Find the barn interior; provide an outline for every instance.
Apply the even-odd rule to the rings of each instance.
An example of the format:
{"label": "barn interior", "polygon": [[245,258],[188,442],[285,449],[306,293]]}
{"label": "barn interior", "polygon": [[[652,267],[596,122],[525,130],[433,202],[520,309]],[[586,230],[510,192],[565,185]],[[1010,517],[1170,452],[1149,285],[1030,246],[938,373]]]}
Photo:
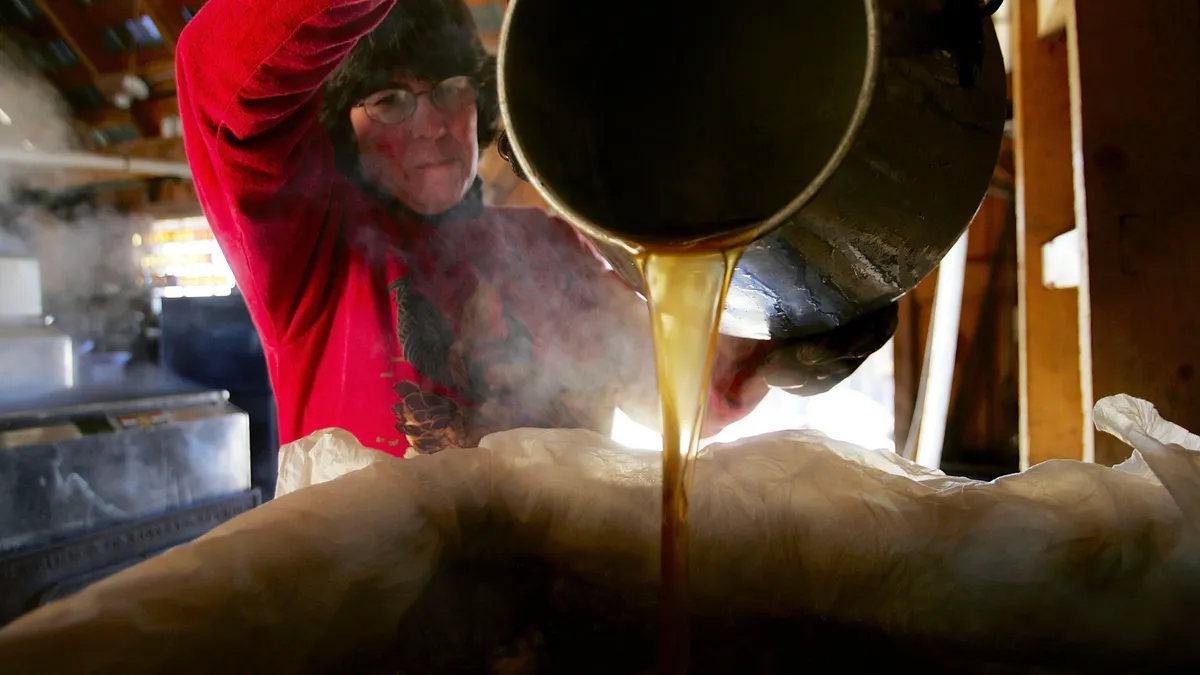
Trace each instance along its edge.
{"label": "barn interior", "polygon": [[[0,0],[0,580],[0,627],[264,506],[276,492],[281,443],[267,358],[234,274],[205,217],[185,151],[176,78],[176,45],[206,3],[175,0]],[[811,429],[862,448],[880,448],[944,475],[988,482],[1061,460],[1112,467],[1130,459],[1133,448],[1096,428],[1092,410],[1103,398],[1123,393],[1152,403],[1164,419],[1200,433],[1200,313],[1192,262],[1200,257],[1200,169],[1200,5],[1182,0],[1003,0],[990,18],[1006,67],[1007,113],[995,168],[977,211],[936,270],[899,298],[895,335],[846,380],[826,393],[803,398],[772,389],[752,413],[701,443],[707,446],[784,430]],[[555,208],[494,144],[478,161],[484,201],[488,206]],[[509,0],[465,0],[486,48],[498,53]],[[633,451],[662,449],[662,437],[617,408],[610,438]],[[887,11],[903,3],[870,0]]]}

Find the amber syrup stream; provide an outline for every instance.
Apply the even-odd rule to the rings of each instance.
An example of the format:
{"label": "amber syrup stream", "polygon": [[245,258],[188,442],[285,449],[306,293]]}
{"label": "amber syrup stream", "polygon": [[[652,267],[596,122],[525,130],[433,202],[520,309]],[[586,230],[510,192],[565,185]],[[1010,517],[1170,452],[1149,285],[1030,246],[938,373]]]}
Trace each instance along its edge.
{"label": "amber syrup stream", "polygon": [[742,249],[696,253],[648,253],[638,260],[650,309],[662,422],[663,452],[663,473],[660,569],[660,675],[683,675],[687,670],[690,643],[689,556],[688,516],[689,495],[704,415],[722,310],[732,276]]}

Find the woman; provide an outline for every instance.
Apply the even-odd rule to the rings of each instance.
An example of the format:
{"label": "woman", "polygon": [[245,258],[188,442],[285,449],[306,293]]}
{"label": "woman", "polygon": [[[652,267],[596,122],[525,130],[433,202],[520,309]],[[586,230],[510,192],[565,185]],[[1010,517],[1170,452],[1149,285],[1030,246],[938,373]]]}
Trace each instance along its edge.
{"label": "woman", "polygon": [[[647,314],[642,300],[618,279],[566,224],[538,210],[483,207],[476,170],[480,151],[496,138],[499,118],[494,61],[486,55],[462,0],[210,0],[185,30],[178,45],[178,87],[187,149],[202,206],[234,272],[266,348],[278,406],[281,441],[288,442],[324,427],[345,427],[366,444],[397,454],[473,445],[485,433],[519,426],[608,428],[616,404],[640,421],[655,423],[657,410]],[[710,432],[748,412],[767,390],[761,366],[774,344],[723,338],[706,419]],[[857,335],[811,362],[797,378],[825,390],[883,342],[873,336],[865,342]],[[790,345],[772,359],[788,369],[812,348]]]}

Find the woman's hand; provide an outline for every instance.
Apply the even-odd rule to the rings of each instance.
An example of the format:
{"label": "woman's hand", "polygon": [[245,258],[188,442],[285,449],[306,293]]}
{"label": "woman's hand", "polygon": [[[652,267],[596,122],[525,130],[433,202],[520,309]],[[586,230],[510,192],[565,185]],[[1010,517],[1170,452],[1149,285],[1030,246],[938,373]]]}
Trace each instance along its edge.
{"label": "woman's hand", "polygon": [[767,384],[801,396],[808,396],[826,392],[851,375],[872,354],[888,342],[896,330],[898,318],[898,305],[894,302],[840,327],[823,333],[791,341],[782,342],[771,348],[762,365],[761,372]]}
{"label": "woman's hand", "polygon": [[713,385],[702,435],[710,437],[754,408],[772,387],[800,396],[810,396],[826,392],[848,377],[873,353],[886,344],[896,329],[898,313],[897,304],[893,303],[836,329],[800,339],[763,341],[719,336],[712,374]]}

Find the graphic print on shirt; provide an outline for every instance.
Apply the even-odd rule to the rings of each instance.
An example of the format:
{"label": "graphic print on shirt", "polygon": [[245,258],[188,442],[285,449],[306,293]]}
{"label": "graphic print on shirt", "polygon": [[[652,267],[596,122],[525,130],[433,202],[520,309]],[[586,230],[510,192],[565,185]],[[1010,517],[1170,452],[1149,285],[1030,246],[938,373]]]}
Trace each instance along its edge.
{"label": "graphic print on shirt", "polygon": [[522,409],[518,393],[532,373],[533,342],[528,328],[508,311],[494,287],[481,281],[461,309],[456,336],[445,316],[432,300],[415,288],[411,279],[403,277],[390,285],[397,312],[397,336],[405,359],[424,377],[456,394],[457,400],[422,388],[418,382],[404,381],[394,386],[400,401],[393,406],[398,428],[417,451],[429,454],[450,447],[474,447],[485,434],[530,423],[518,418],[517,411]]}
{"label": "graphic print on shirt", "polygon": [[[428,298],[411,290],[411,279],[401,278],[390,284],[389,289],[396,304],[397,318],[397,335],[404,358],[421,374],[439,384],[454,390],[445,356],[454,339],[449,326],[440,312]],[[400,398],[392,408],[397,420],[396,427],[405,437],[411,447],[422,453],[433,453],[445,447],[460,446],[465,440],[465,427],[459,404],[450,398],[422,390],[416,382],[404,381],[395,385],[394,389]]]}

